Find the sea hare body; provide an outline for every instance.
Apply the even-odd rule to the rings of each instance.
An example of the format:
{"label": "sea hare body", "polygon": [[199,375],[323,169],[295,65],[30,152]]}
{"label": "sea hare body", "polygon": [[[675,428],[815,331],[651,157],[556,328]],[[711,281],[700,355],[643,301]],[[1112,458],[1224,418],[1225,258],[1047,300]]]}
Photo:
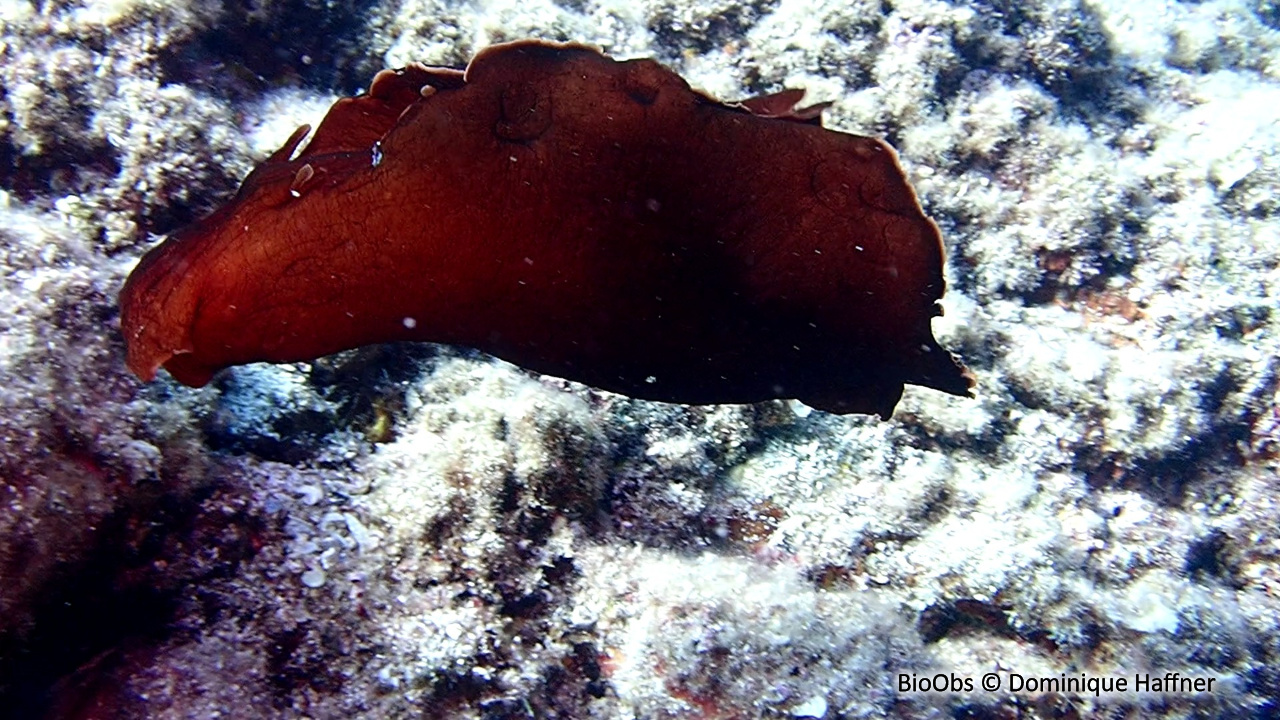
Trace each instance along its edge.
{"label": "sea hare body", "polygon": [[122,292],[122,323],[131,370],[147,380],[163,365],[178,381],[199,387],[222,367],[255,361],[299,361],[371,343],[399,340],[443,342],[478,348],[527,368],[636,397],[689,404],[740,403],[788,396],[831,411],[891,413],[906,382],[966,395],[972,380],[930,332],[943,289],[941,240],[884,142],[820,128],[817,108],[795,110],[800,90],[724,104],[692,90],[682,79],[651,60],[616,62],[587,47],[526,41],[486,48],[462,71],[414,66],[377,75],[368,94],[339,101],[295,158],[305,127],[246,179],[234,201],[147,253]]}

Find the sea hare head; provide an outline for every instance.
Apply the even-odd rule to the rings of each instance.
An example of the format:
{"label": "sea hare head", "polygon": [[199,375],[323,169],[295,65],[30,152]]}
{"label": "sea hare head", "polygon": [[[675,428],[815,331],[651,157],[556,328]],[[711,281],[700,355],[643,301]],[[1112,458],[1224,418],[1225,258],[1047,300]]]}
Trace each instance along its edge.
{"label": "sea hare head", "polygon": [[[170,251],[162,254],[151,251],[131,275],[121,295],[121,329],[126,339],[128,367],[143,380],[151,381],[161,366],[165,366],[176,379],[188,385],[199,386],[206,384],[217,367],[185,366],[183,358],[195,352],[191,324],[200,303],[200,289],[196,274],[191,271],[193,253]],[[174,247],[192,247],[198,240],[189,236],[172,236],[167,242],[174,243]]]}
{"label": "sea hare head", "polygon": [[[357,228],[335,234],[333,226],[345,216],[357,221],[361,208],[343,200],[344,191],[368,182],[381,154],[379,143],[409,105],[423,97],[426,89],[461,86],[461,71],[416,66],[379,74],[367,95],[338,101],[301,153],[296,151],[311,128],[301,126],[284,145],[246,178],[234,199],[208,217],[183,229],[146,254],[131,274],[121,294],[122,326],[128,349],[128,365],[139,377],[149,381],[162,366],[184,385],[203,386],[219,369],[246,362],[307,360],[361,344],[391,339],[406,328],[368,322],[381,300],[347,281],[357,274],[350,265],[377,248],[342,251],[341,242],[361,239]],[[326,263],[337,267],[349,265],[342,273],[322,271]]]}
{"label": "sea hare head", "polygon": [[366,95],[337,102],[304,150],[295,154],[305,128],[248,177],[233,202],[146,254],[122,293],[122,322],[132,370],[149,380],[162,365],[184,384],[201,385],[222,367],[253,361],[294,361],[385,340],[424,340],[473,346],[528,368],[642,398],[696,404],[796,397],[829,411],[891,413],[907,382],[967,395],[972,380],[929,329],[943,291],[941,241],[936,227],[923,213],[890,148],[881,141],[822,129],[819,107],[797,108],[802,92],[791,90],[727,105],[692,90],[680,78],[653,61],[616,62],[584,46],[521,42],[485,49],[463,72],[417,66],[378,74]]}
{"label": "sea hare head", "polygon": [[150,380],[162,365],[178,380],[192,386],[204,385],[216,371],[229,365],[261,359],[272,338],[263,323],[272,312],[273,283],[283,274],[271,260],[283,246],[261,240],[287,229],[287,216],[278,212],[293,197],[289,189],[298,170],[287,160],[308,128],[301,128],[280,151],[248,177],[233,201],[206,218],[183,229],[146,254],[130,276],[121,294],[122,326],[128,349],[127,365],[140,377]]}

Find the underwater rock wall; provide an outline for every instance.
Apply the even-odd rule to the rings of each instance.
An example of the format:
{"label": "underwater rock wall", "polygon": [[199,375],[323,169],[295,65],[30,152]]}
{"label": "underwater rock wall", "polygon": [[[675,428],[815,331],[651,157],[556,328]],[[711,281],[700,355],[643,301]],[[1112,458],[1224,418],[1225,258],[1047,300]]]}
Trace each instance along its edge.
{"label": "underwater rock wall", "polygon": [[[0,3],[0,263],[0,704],[17,717],[436,717],[1062,717],[1141,711],[1149,717],[1271,717],[1280,701],[1280,478],[1280,317],[1280,13],[1272,2],[615,2],[15,2]],[[460,65],[485,44],[524,37],[592,42],[616,57],[656,57],[708,92],[729,99],[800,85],[828,108],[826,126],[888,139],[947,241],[949,289],[935,330],[975,371],[976,401],[910,388],[892,421],[826,415],[792,403],[693,408],[639,402],[528,374],[466,350],[420,346],[371,347],[306,365],[235,368],[197,392],[165,379],[143,387],[126,372],[115,297],[128,270],[147,246],[223,202],[250,167],[380,68],[414,61]],[[989,671],[1048,677],[1172,672],[1220,679],[1212,693],[1128,696],[900,692],[899,674],[980,676]]]}

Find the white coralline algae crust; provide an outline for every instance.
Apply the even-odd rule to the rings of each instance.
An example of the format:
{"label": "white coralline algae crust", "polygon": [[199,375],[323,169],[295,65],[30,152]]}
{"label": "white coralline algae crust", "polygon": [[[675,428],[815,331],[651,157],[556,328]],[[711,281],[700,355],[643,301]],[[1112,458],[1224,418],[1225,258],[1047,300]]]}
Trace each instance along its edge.
{"label": "white coralline algae crust", "polygon": [[[1067,0],[948,2],[940,0],[276,1],[0,0],[0,704],[26,716],[172,718],[601,718],[1274,717],[1280,709],[1280,5],[1268,0]],[[252,165],[382,68],[414,61],[458,65],[489,43],[525,37],[589,42],[618,57],[656,57],[711,94],[733,99],[800,85],[829,107],[827,126],[888,139],[947,241],[949,286],[936,332],[969,363],[979,383],[974,401],[911,388],[891,421],[829,415],[792,403],[692,408],[638,402],[528,373],[460,348],[374,347],[304,365],[237,367],[197,392],[163,379],[144,387],[126,372],[116,323],[118,287],[147,246],[223,201]],[[980,677],[1130,677],[1171,673],[1217,680],[1207,693],[985,692]],[[927,694],[900,682],[938,675],[972,679],[974,687]]]}

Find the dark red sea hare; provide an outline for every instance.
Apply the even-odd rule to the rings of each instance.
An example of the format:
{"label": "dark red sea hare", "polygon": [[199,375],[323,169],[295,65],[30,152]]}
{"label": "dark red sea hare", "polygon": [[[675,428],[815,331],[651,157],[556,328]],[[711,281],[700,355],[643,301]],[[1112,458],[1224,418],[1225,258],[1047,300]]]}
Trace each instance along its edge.
{"label": "dark red sea hare", "polygon": [[463,71],[417,66],[379,73],[367,94],[338,101],[296,158],[305,127],[248,177],[232,202],[148,252],[121,293],[122,323],[131,370],[149,380],[162,365],[180,382],[199,387],[222,367],[255,361],[300,361],[363,345],[394,340],[432,341],[475,347],[530,369],[632,396],[681,404],[742,403],[789,396],[829,411],[891,413],[907,383],[968,395],[972,379],[930,332],[944,288],[940,232],[923,213],[890,148],[879,140],[822,129],[816,108],[795,110],[800,90],[725,104],[690,89],[682,79],[652,60],[617,62],[587,47],[524,41],[486,48]]}

